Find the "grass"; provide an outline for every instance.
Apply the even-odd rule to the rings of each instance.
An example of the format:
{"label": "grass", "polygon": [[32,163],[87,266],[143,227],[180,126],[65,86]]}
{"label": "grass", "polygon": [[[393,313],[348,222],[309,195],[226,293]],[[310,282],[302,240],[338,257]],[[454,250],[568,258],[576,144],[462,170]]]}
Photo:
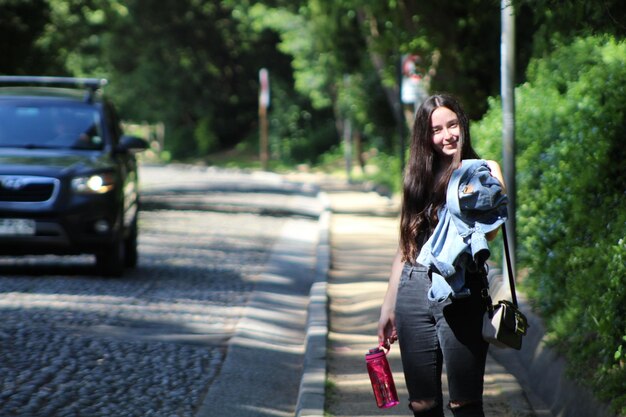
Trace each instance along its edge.
{"label": "grass", "polygon": [[325,406],[324,417],[334,417],[333,414],[327,411],[328,407],[332,402],[337,400],[338,396],[336,384],[331,380],[327,378],[325,382]]}

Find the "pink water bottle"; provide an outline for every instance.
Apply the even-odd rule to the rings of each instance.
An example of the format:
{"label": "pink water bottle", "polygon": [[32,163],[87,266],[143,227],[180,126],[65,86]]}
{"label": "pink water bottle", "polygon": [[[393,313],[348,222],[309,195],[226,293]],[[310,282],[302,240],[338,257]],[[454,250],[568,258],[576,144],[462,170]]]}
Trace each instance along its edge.
{"label": "pink water bottle", "polygon": [[370,378],[378,408],[391,408],[399,403],[397,394],[393,378],[386,355],[387,353],[380,346],[369,350],[365,356],[368,373]]}

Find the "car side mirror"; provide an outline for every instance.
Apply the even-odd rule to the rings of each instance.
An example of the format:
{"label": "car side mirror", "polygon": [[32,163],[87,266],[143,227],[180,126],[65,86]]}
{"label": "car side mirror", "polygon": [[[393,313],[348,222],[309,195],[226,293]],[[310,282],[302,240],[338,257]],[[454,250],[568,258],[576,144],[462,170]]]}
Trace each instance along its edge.
{"label": "car side mirror", "polygon": [[122,136],[118,145],[116,146],[115,151],[119,153],[132,152],[141,152],[149,147],[148,142],[140,137],[127,135]]}

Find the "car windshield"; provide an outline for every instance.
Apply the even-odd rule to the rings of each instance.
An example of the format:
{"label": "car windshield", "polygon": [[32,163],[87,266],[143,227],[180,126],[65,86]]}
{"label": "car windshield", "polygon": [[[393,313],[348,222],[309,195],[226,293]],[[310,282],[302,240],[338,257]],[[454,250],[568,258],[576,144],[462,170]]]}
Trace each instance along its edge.
{"label": "car windshield", "polygon": [[99,113],[91,107],[73,104],[30,104],[26,105],[16,102],[0,103],[0,147],[39,148],[55,148],[95,150],[102,149],[103,143]]}

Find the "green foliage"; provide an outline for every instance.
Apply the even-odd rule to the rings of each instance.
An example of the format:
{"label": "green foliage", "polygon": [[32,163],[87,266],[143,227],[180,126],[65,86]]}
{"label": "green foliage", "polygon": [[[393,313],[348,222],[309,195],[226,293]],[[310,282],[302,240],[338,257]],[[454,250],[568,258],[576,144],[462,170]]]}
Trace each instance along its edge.
{"label": "green foliage", "polygon": [[20,1],[10,0],[0,0],[0,39],[4,40],[0,44],[0,73],[5,74],[31,75],[44,74],[48,68],[58,71],[63,68],[63,63],[59,64],[53,51],[36,45],[37,40],[41,37],[50,18],[50,8],[45,0]]}
{"label": "green foliage", "polygon": [[[626,411],[626,369],[622,355],[615,359],[626,333],[626,243],[623,236],[626,226],[626,194],[624,188],[626,181],[625,151],[622,138],[626,122],[626,110],[623,105],[626,88],[626,67],[622,64],[626,51],[626,42],[617,42],[613,38],[591,36],[561,45],[547,58],[533,60],[528,68],[528,82],[516,89],[516,127],[518,202],[517,219],[521,260],[530,270],[528,282],[531,298],[540,310],[558,347],[570,360],[572,374],[591,385],[604,399],[612,400],[614,406],[622,412]],[[491,100],[489,111],[481,123],[474,127],[474,139],[496,148],[501,129],[499,101]]]}
{"label": "green foliage", "polygon": [[502,125],[501,102],[499,98],[489,98],[488,102],[490,110],[485,115],[478,123],[472,123],[470,126],[470,132],[472,140],[472,145],[481,158],[499,161],[501,164],[502,156]]}
{"label": "green foliage", "polygon": [[272,158],[284,163],[316,163],[320,155],[337,143],[337,133],[335,129],[333,113],[331,109],[315,110],[306,98],[291,91],[282,82],[278,81],[273,84],[273,103],[269,113],[270,129],[270,145]]}
{"label": "green foliage", "polygon": [[237,21],[231,18],[233,10],[219,1],[208,3],[189,0],[170,0],[159,2],[158,7],[152,0],[125,0],[127,12],[115,21],[111,31],[106,59],[113,64],[114,74],[110,89],[120,98],[124,113],[131,117],[150,121],[163,120],[166,124],[166,147],[179,157],[203,156],[203,152],[216,146],[225,147],[232,146],[245,137],[257,118],[257,89],[255,85],[259,67],[257,51],[252,49],[254,40],[250,32],[242,31]]}
{"label": "green foliage", "polygon": [[531,16],[527,24],[535,29],[529,34],[534,38],[535,55],[540,56],[553,48],[555,40],[562,42],[577,37],[592,34],[610,34],[621,40],[626,36],[626,3],[621,0],[604,0],[600,3],[583,0],[512,0],[519,13]]}
{"label": "green foliage", "polygon": [[400,159],[397,155],[392,155],[382,152],[378,152],[367,160],[366,172],[363,175],[363,179],[372,182],[383,189],[379,191],[385,191],[390,194],[399,194],[402,190],[402,177]]}
{"label": "green foliage", "polygon": [[194,131],[194,136],[196,143],[196,147],[201,155],[205,155],[218,150],[219,140],[213,129],[213,124],[211,116],[207,115],[200,119]]}
{"label": "green foliage", "polygon": [[[290,93],[286,83],[282,83],[276,93],[272,111],[272,134],[280,137],[273,141],[278,147],[281,158],[298,162],[314,162],[320,154],[337,144],[342,123],[349,120],[353,129],[359,131],[372,140],[384,138],[378,142],[384,147],[389,144],[388,136],[395,122],[385,99],[385,93],[369,59],[356,12],[348,2],[334,2],[323,0],[311,0],[300,8],[286,7],[273,7],[259,2],[247,10],[246,14],[256,32],[267,30],[275,31],[280,39],[277,48],[291,58],[294,91],[303,97]],[[314,130],[307,133],[301,129],[308,127]],[[304,102],[303,98],[308,99],[311,104]]]}
{"label": "green foliage", "polygon": [[261,3],[257,3],[248,10],[248,15],[252,20],[255,29],[259,31],[270,29],[280,34],[281,41],[278,45],[279,50],[293,58],[291,64],[294,72],[295,86],[296,90],[310,97],[314,107],[323,108],[331,105],[332,101],[328,94],[327,83],[331,82],[333,76],[327,70],[332,67],[332,62],[329,62],[330,54],[319,54],[316,48],[315,40],[320,39],[315,35],[314,21],[299,13],[282,8],[272,8]]}
{"label": "green foliage", "polygon": [[[419,18],[419,24],[423,26],[430,41],[436,49],[441,50],[441,60],[432,84],[432,89],[438,91],[450,91],[461,98],[467,113],[474,119],[478,118],[486,111],[486,99],[491,95],[495,95],[499,89],[500,47],[500,28],[501,11],[500,2],[489,0],[474,0],[461,2],[452,0],[441,2],[415,2],[416,11]],[[446,13],[441,13],[442,8]],[[521,65],[526,64],[522,60]]]}
{"label": "green foliage", "polygon": [[[48,0],[0,1],[0,13],[10,18],[0,21],[0,34],[16,40],[15,45],[6,45],[4,72],[107,77],[110,81],[108,90],[116,99],[125,118],[152,123],[163,122],[166,126],[165,147],[176,157],[203,157],[208,148],[228,149],[257,132],[258,69],[269,68],[272,87],[279,85],[287,94],[272,93],[273,99],[288,101],[271,105],[275,109],[290,109],[286,118],[293,124],[294,115],[308,115],[311,126],[320,130],[319,134],[280,136],[273,144],[280,147],[288,141],[307,151],[280,151],[279,155],[306,155],[306,160],[316,159],[309,151],[322,152],[338,142],[341,125],[346,119],[367,141],[388,151],[393,150],[397,123],[393,109],[398,107],[398,62],[403,53],[418,53],[427,61],[436,51],[443,51],[437,88],[454,91],[466,98],[471,107],[484,108],[481,98],[497,87],[497,42],[497,31],[490,30],[497,23],[499,6],[491,0],[475,0],[460,3],[454,0],[442,3],[360,0],[242,1],[152,0]],[[294,130],[280,126],[273,135],[289,135]],[[303,140],[322,141],[304,146]],[[337,122],[329,122],[329,109]],[[327,128],[336,123],[335,133]],[[446,32],[439,29],[451,25]],[[309,123],[301,119],[297,125]]]}
{"label": "green foliage", "polygon": [[47,20],[39,37],[34,40],[32,55],[36,55],[37,51],[41,51],[45,54],[46,60],[41,67],[35,70],[31,67],[30,72],[42,73],[46,75],[63,75],[86,76],[111,78],[112,68],[105,54],[108,49],[112,30],[118,20],[123,18],[128,12],[123,0],[45,0],[44,4],[48,11]]}

